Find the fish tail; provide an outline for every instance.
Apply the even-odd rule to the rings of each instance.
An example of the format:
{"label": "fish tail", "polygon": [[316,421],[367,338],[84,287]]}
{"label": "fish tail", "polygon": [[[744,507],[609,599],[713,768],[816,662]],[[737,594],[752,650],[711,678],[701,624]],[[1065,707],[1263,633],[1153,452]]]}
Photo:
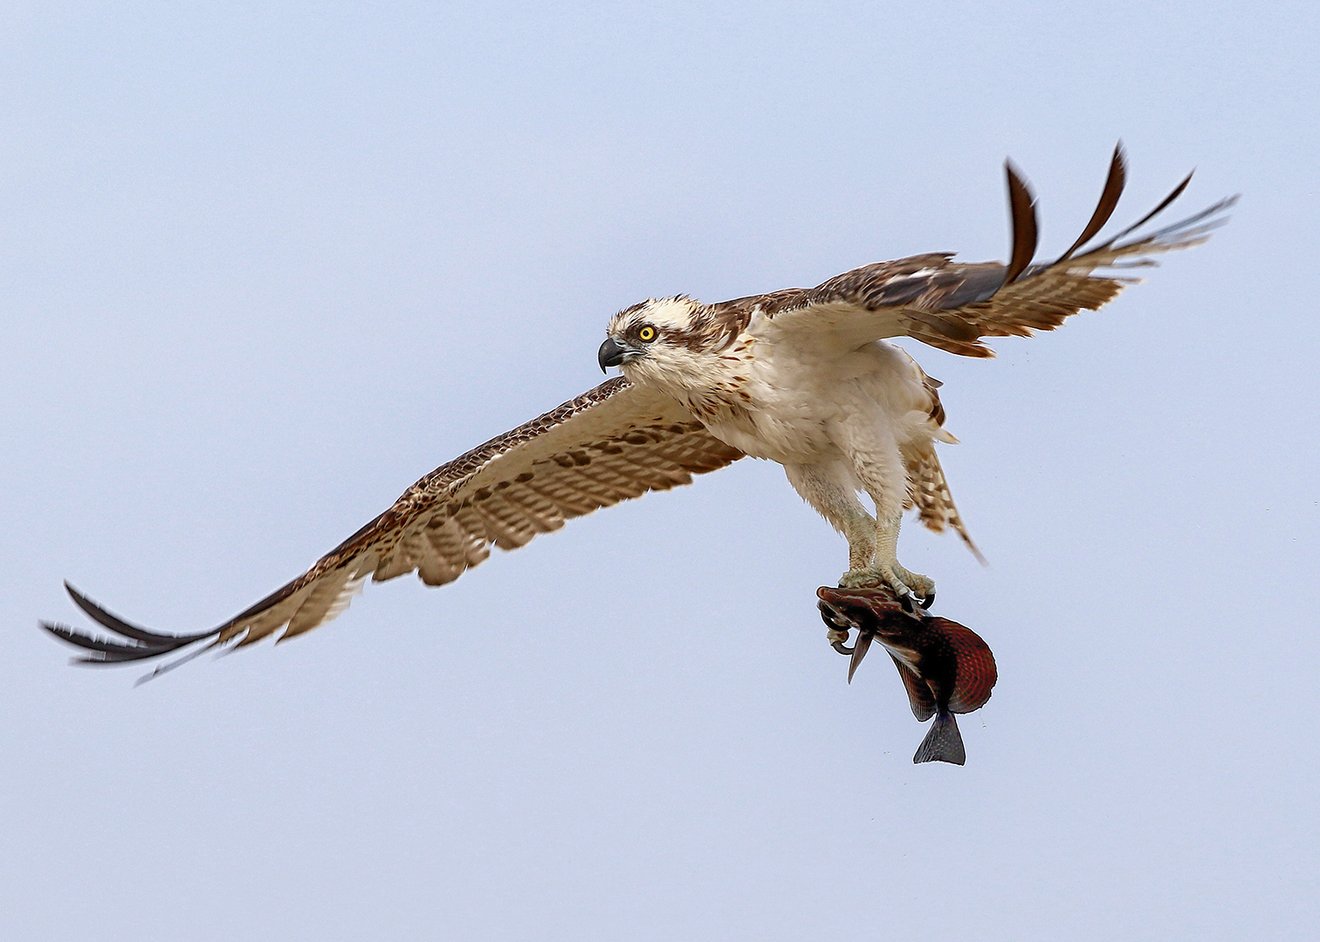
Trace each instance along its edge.
{"label": "fish tail", "polygon": [[953,714],[945,709],[938,712],[931,728],[914,755],[913,762],[918,763],[933,761],[942,761],[964,766],[966,757],[963,741]]}

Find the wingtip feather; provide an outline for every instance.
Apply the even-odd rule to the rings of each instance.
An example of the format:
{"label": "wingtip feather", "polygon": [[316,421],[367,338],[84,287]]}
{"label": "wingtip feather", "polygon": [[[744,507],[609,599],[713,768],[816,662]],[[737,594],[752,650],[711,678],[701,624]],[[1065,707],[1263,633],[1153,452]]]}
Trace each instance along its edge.
{"label": "wingtip feather", "polygon": [[1127,172],[1126,158],[1121,139],[1115,147],[1101,195],[1091,217],[1081,233],[1074,242],[1053,264],[1058,264],[1067,260],[1080,250],[1097,235],[1111,219],[1126,186]]}
{"label": "wingtip feather", "polygon": [[1036,212],[1036,199],[1022,173],[1008,158],[1005,162],[1006,183],[1009,197],[1012,248],[1003,283],[1008,285],[1020,278],[1030,264],[1038,243],[1038,222]]}

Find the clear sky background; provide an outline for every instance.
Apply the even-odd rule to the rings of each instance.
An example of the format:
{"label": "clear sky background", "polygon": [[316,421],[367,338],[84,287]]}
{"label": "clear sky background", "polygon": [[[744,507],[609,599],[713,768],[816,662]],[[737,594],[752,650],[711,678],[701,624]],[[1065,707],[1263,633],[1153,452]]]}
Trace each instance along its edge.
{"label": "clear sky background", "polygon": [[[0,19],[0,416],[4,593],[0,594],[0,936],[6,939],[687,938],[1302,939],[1317,922],[1317,352],[1316,15],[1313,4],[1163,4],[706,4],[8,4]],[[910,764],[920,736],[893,669],[877,654],[849,688],[814,610],[813,591],[845,568],[845,546],[767,463],[743,462],[686,488],[599,513],[434,591],[409,578],[369,588],[337,622],[293,643],[204,660],[135,690],[139,670],[75,670],[36,619],[79,617],[60,587],[66,577],[117,612],[169,631],[214,625],[296,574],[437,464],[601,381],[594,355],[610,313],[647,296],[684,291],[709,300],[813,283],[864,262],[939,249],[981,261],[1008,252],[1001,160],[1012,154],[1038,189],[1044,252],[1062,252],[1088,218],[1118,137],[1131,153],[1131,184],[1117,220],[1133,221],[1195,165],[1186,212],[1241,190],[1233,221],[1206,246],[1176,256],[1112,305],[1035,339],[997,341],[998,360],[966,360],[909,344],[943,390],[957,446],[942,452],[955,495],[991,566],[982,569],[953,538],[906,530],[902,558],[940,581],[939,612],[976,628],[997,652],[1001,680],[988,706],[963,720],[968,766]]]}

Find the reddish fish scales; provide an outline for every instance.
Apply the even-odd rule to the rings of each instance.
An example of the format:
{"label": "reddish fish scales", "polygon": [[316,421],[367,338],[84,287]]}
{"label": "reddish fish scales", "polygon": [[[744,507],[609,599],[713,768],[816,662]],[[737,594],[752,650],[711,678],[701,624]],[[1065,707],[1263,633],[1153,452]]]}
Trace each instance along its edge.
{"label": "reddish fish scales", "polygon": [[977,710],[987,702],[997,679],[997,669],[993,654],[986,642],[972,630],[952,620],[937,616],[928,616],[924,621],[926,650],[935,649],[950,652],[954,663],[954,674],[948,702],[949,709],[955,713],[967,713]]}

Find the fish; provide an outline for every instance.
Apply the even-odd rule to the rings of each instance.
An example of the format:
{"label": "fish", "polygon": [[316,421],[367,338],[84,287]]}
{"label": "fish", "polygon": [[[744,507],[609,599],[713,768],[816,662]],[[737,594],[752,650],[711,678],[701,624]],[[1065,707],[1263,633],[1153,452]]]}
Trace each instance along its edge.
{"label": "fish", "polygon": [[[975,711],[986,703],[997,680],[997,666],[989,645],[972,630],[952,620],[904,607],[888,588],[841,588],[822,586],[817,591],[821,616],[830,629],[837,650],[851,655],[848,677],[849,683],[873,641],[881,643],[896,665],[915,717],[922,723],[934,717],[934,723],[914,754],[913,763],[940,761],[963,765],[966,760],[965,747],[954,715]],[[859,632],[853,649],[846,649],[836,638],[852,627]]]}

